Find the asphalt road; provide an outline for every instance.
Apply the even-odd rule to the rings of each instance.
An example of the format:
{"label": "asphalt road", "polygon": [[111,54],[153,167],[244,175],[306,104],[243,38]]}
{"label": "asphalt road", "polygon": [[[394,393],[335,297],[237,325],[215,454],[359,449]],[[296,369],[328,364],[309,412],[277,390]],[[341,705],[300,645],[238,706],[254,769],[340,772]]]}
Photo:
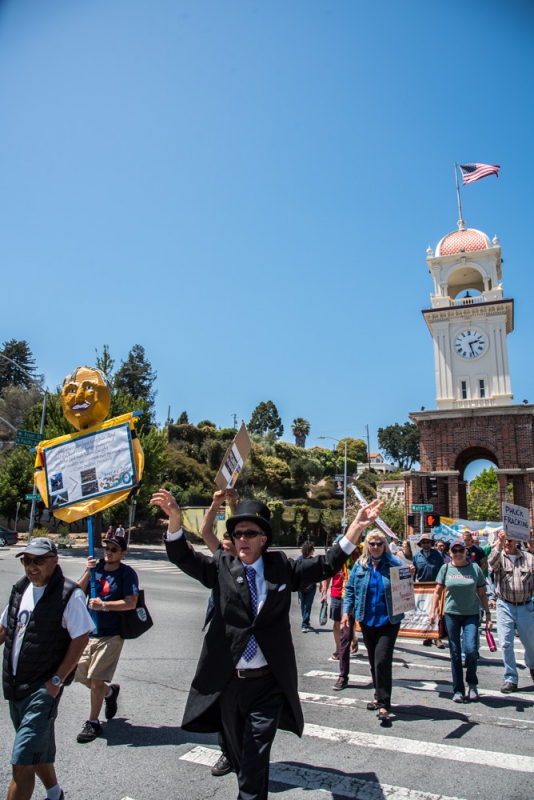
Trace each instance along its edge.
{"label": "asphalt road", "polygon": [[[373,694],[364,647],[352,661],[350,686],[342,693],[331,690],[337,674],[337,664],[329,660],[334,645],[330,625],[306,636],[300,633],[300,612],[296,597],[291,610],[306,728],[302,739],[285,732],[278,732],[272,752],[270,796],[287,800],[326,800],[333,798],[433,800],[450,798],[466,800],[524,800],[531,797],[534,780],[534,689],[519,646],[520,686],[517,695],[501,696],[502,666],[499,654],[482,647],[479,668],[481,702],[460,706],[453,704],[448,652],[424,647],[416,640],[398,640],[394,669],[394,722],[388,730],[380,727],[375,715],[364,707]],[[91,744],[78,745],[75,738],[89,712],[87,690],[77,683],[65,690],[56,727],[58,774],[68,800],[198,800],[237,797],[235,775],[213,778],[208,767],[217,757],[216,736],[188,734],[179,728],[183,709],[200,650],[208,591],[167,563],[163,550],[136,548],[127,561],[137,570],[155,624],[153,629],[139,640],[126,642],[116,678],[122,687],[117,718],[104,725],[104,735]],[[0,768],[3,785],[7,790],[13,734],[6,703],[0,704]],[[12,583],[22,572],[12,548],[0,550],[0,603],[6,604]],[[84,556],[78,552],[60,558],[66,575],[75,579],[83,572]],[[42,800],[44,793],[39,786],[33,797]],[[311,617],[317,621],[317,599]]]}

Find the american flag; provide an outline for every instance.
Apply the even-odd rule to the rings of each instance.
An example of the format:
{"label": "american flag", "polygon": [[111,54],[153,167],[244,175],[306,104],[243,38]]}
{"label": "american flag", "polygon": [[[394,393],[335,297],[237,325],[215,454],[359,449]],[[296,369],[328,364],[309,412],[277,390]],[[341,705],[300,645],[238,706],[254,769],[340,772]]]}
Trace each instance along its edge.
{"label": "american flag", "polygon": [[500,168],[500,165],[492,165],[477,163],[470,163],[472,164],[459,165],[463,178],[463,185],[469,184],[489,175],[495,174],[498,178],[498,172]]}

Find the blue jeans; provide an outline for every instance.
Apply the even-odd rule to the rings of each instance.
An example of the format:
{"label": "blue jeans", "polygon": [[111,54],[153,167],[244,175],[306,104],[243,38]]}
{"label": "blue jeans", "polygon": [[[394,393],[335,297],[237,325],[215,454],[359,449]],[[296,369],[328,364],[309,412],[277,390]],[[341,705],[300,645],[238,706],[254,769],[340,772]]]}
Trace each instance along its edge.
{"label": "blue jeans", "polygon": [[516,626],[519,638],[525,649],[525,661],[527,668],[534,669],[534,602],[521,606],[515,606],[498,598],[496,603],[497,609],[497,631],[504,663],[504,680],[518,685],[518,675],[514,650],[514,635]]}
{"label": "blue jeans", "polygon": [[298,592],[301,607],[302,621],[302,628],[310,628],[310,618],[313,601],[316,593],[316,585],[310,592]]}
{"label": "blue jeans", "polygon": [[464,615],[445,613],[445,619],[449,640],[453,686],[453,693],[459,693],[465,696],[465,685],[463,676],[461,644],[461,633],[463,632],[466,668],[466,679],[469,686],[474,686],[478,684],[477,671],[479,614],[471,615]]}

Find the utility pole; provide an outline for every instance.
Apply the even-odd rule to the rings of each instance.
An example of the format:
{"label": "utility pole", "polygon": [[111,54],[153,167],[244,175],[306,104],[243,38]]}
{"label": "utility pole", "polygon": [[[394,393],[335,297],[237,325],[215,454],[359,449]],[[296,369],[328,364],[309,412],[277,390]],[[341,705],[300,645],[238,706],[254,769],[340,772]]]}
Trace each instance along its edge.
{"label": "utility pole", "polygon": [[233,419],[233,424],[234,430],[237,430],[237,414],[233,413],[235,414],[231,414],[231,415]]}
{"label": "utility pole", "polygon": [[367,423],[366,426],[367,439],[368,459],[368,470],[370,471],[371,467],[370,456],[370,443],[369,430],[369,426]]}

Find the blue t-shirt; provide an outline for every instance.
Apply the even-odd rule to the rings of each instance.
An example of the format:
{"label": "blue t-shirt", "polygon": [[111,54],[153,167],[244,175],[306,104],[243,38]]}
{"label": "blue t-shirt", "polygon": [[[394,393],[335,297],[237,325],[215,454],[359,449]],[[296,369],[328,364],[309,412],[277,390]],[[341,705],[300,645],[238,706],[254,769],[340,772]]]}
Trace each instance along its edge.
{"label": "blue t-shirt", "polygon": [[386,601],[384,585],[381,570],[382,560],[379,560],[375,571],[370,561],[368,566],[370,573],[369,583],[367,589],[365,604],[365,612],[362,622],[366,625],[375,627],[379,627],[386,624],[390,621]]}
{"label": "blue t-shirt", "polygon": [[[97,585],[97,597],[104,601],[112,601],[121,600],[130,595],[139,595],[138,577],[135,571],[130,567],[122,563],[116,570],[105,570],[103,560],[98,563],[95,572],[95,577]],[[98,632],[91,636],[111,636],[120,635],[120,612],[107,611],[103,612],[98,611],[97,616]]]}

